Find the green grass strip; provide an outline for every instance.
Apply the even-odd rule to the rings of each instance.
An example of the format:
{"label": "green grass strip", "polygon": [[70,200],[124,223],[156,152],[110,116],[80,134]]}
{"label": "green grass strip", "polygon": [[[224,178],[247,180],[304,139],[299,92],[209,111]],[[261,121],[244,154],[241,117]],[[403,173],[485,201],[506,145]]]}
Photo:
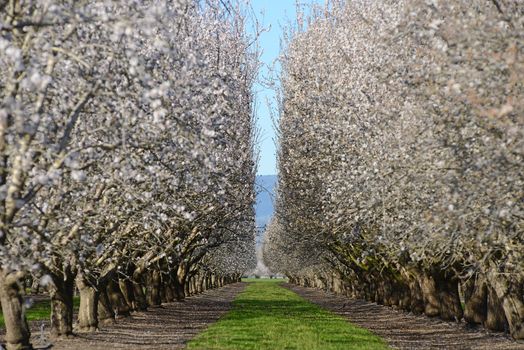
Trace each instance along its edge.
{"label": "green grass strip", "polygon": [[351,324],[343,318],[318,306],[307,301],[295,293],[280,286],[277,280],[258,280],[251,281],[246,288],[236,299],[232,310],[189,343],[187,349],[266,349],[270,350],[285,349],[300,349],[321,350],[342,349],[346,350],[355,349],[388,349],[386,343],[380,338],[369,331]]}

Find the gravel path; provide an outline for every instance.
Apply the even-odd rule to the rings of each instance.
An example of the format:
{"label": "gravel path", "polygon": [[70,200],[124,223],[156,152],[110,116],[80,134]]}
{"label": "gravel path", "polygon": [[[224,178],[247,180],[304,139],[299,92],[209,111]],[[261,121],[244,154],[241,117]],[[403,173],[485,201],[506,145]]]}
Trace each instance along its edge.
{"label": "gravel path", "polygon": [[[197,334],[224,315],[232,307],[231,303],[235,298],[245,287],[247,283],[236,283],[217,289],[207,291],[199,295],[189,297],[183,302],[165,304],[160,308],[150,308],[148,312],[134,314],[130,317],[118,320],[114,325],[103,325],[100,331],[92,333],[78,333],[76,337],[69,339],[54,340],[51,349],[56,350],[79,350],[150,349],[168,350],[184,348],[185,344]],[[49,343],[41,340],[39,334],[35,331],[33,343],[36,349],[41,348]]]}
{"label": "gravel path", "polygon": [[490,333],[484,330],[468,328],[464,323],[450,323],[422,316],[416,316],[408,313],[361,300],[353,300],[342,296],[316,289],[302,287],[285,283],[281,285],[291,290],[310,301],[345,317],[352,323],[368,329],[385,339],[395,349],[434,349],[517,350],[524,350],[524,342],[517,343],[505,335],[498,333]]}

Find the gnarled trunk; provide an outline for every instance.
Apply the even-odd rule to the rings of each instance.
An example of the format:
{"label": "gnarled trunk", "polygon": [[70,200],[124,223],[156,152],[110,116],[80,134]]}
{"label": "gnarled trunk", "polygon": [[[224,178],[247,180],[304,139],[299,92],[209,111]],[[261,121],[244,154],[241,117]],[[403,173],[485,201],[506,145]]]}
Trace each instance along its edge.
{"label": "gnarled trunk", "polygon": [[482,324],[486,321],[487,313],[487,288],[485,280],[482,276],[478,275],[476,278],[472,278],[464,284],[465,307],[464,312],[464,318],[467,323],[472,324]]}
{"label": "gnarled trunk", "polygon": [[173,284],[176,297],[178,301],[185,299],[186,293],[186,287],[187,269],[185,265],[184,264],[180,264],[178,268],[174,277],[174,284]]}
{"label": "gnarled trunk", "polygon": [[175,295],[177,301],[181,301],[185,299],[185,283],[184,281],[180,282],[177,277],[173,282],[173,284]]}
{"label": "gnarled trunk", "polygon": [[[167,303],[171,303],[171,302],[175,301],[176,298],[175,293],[172,286],[172,283],[167,283],[167,282],[163,284],[162,293],[162,300]],[[171,282],[173,281],[168,281]]]}
{"label": "gnarled trunk", "polygon": [[125,302],[129,307],[131,312],[132,311],[136,311],[138,310],[134,292],[133,284],[131,280],[119,278],[118,280],[118,284],[121,292],[124,298]]}
{"label": "gnarled trunk", "polygon": [[205,277],[201,275],[199,275],[198,278],[198,282],[197,287],[198,285],[197,291],[198,293],[202,293],[205,289]]}
{"label": "gnarled trunk", "polygon": [[19,282],[23,275],[19,273],[12,274],[0,271],[0,300],[6,328],[6,333],[5,338],[7,350],[27,350],[32,349],[30,342],[30,333],[23,306],[23,300]]}
{"label": "gnarled trunk", "polygon": [[130,316],[130,308],[125,299],[123,295],[118,282],[117,283],[116,276],[108,281],[107,288],[107,294],[111,307],[115,314],[115,318],[119,318],[126,317]]}
{"label": "gnarled trunk", "polygon": [[190,295],[193,295],[197,293],[196,290],[196,280],[195,276],[192,276],[189,282],[189,289]]}
{"label": "gnarled trunk", "polygon": [[78,316],[78,330],[83,331],[91,332],[98,330],[98,313],[99,291],[86,278],[83,274],[77,274],[76,283],[80,296],[80,304]]}
{"label": "gnarled trunk", "polygon": [[410,304],[409,308],[412,313],[416,314],[420,314],[424,313],[425,307],[423,293],[418,280],[416,279],[411,279],[409,282]]}
{"label": "gnarled trunk", "polygon": [[430,317],[434,317],[439,316],[440,311],[439,298],[435,282],[432,276],[427,273],[421,273],[420,285],[424,300],[424,314]]}
{"label": "gnarled trunk", "polygon": [[136,269],[133,273],[133,279],[132,284],[134,296],[136,304],[135,307],[137,311],[147,311],[147,303],[146,294],[144,293],[143,276],[142,270]]}
{"label": "gnarled trunk", "polygon": [[186,280],[184,284],[184,292],[185,296],[189,296],[190,294],[189,286],[189,282]]}
{"label": "gnarled trunk", "polygon": [[69,270],[64,271],[62,275],[53,275],[52,277],[54,285],[50,292],[51,302],[51,334],[56,337],[65,337],[73,335],[73,306],[74,284],[75,273],[74,273]]}
{"label": "gnarled trunk", "polygon": [[458,287],[459,280],[454,276],[450,275],[443,271],[439,271],[434,274],[439,301],[439,314],[441,319],[448,321],[459,321],[463,318],[463,313]]}
{"label": "gnarled trunk", "polygon": [[147,287],[147,302],[149,306],[161,306],[161,279],[160,272],[156,269],[148,272]]}
{"label": "gnarled trunk", "polygon": [[409,301],[409,305],[406,305],[405,309],[410,311],[416,314],[422,314],[424,311],[424,299],[421,287],[419,281],[421,278],[419,271],[415,269],[409,269],[405,267],[400,267],[399,270],[401,274],[407,283],[407,287],[406,294],[408,294]]}
{"label": "gnarled trunk", "polygon": [[494,289],[490,286],[488,286],[487,309],[487,316],[484,325],[485,328],[495,331],[504,331],[507,327],[507,321],[502,307],[502,303],[500,299]]}
{"label": "gnarled trunk", "polygon": [[99,283],[99,288],[100,294],[99,292],[98,309],[98,317],[99,323],[103,323],[107,324],[109,323],[113,323],[115,319],[115,314],[110,301],[107,291],[107,282]]}
{"label": "gnarled trunk", "polygon": [[505,275],[493,273],[490,278],[491,284],[498,297],[502,302],[502,306],[509,328],[510,335],[515,339],[524,339],[524,298],[523,294],[524,280],[524,276],[514,275]]}

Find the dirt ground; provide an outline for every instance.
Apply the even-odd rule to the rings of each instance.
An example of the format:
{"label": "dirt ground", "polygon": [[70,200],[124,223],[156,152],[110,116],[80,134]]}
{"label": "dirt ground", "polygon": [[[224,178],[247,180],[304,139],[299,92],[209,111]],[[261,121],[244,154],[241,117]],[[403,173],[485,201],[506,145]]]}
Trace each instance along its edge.
{"label": "dirt ground", "polygon": [[38,329],[41,322],[32,324],[33,332],[32,342],[36,349],[49,348],[53,350],[102,350],[127,349],[131,350],[142,349],[182,349],[186,343],[210,324],[215,322],[231,308],[231,303],[234,299],[245,287],[246,283],[236,283],[215,290],[211,290],[199,295],[189,297],[183,302],[165,304],[160,308],[153,308],[143,313],[135,313],[130,317],[118,320],[115,324],[102,326],[99,332],[91,333],[78,333],[75,338],[49,341],[48,334],[44,333],[44,338]]}
{"label": "dirt ground", "polygon": [[524,342],[517,343],[505,335],[498,333],[490,333],[484,330],[470,328],[464,323],[450,323],[422,316],[413,315],[408,313],[361,300],[354,300],[317,289],[301,287],[289,284],[282,285],[308,300],[347,318],[352,323],[368,329],[385,339],[395,349],[442,349],[509,350],[524,349]]}
{"label": "dirt ground", "polygon": [[[183,302],[165,304],[160,308],[153,308],[144,313],[135,313],[131,317],[117,320],[115,324],[102,326],[100,331],[93,333],[78,333],[75,338],[50,341],[47,331],[41,332],[40,328],[43,323],[48,331],[48,322],[31,322],[34,349],[49,348],[59,350],[80,349],[84,350],[131,349],[182,349],[188,341],[222,316],[231,308],[231,303],[245,287],[247,283],[236,283],[216,290],[212,290],[196,296],[189,297]],[[412,314],[360,300],[354,300],[317,289],[305,288],[289,284],[282,285],[310,301],[345,317],[351,322],[372,331],[386,340],[395,349],[463,349],[496,350],[524,350],[524,342],[515,342],[506,335],[499,333],[491,333],[484,330],[471,328],[463,323],[451,323]]]}

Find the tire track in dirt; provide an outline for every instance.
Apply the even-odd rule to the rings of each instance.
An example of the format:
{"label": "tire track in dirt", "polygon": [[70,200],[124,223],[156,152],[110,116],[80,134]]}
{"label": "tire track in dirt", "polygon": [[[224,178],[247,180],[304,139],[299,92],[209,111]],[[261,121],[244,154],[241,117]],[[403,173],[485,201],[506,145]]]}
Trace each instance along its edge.
{"label": "tire track in dirt", "polygon": [[301,287],[283,282],[282,286],[291,290],[306,299],[339,315],[343,316],[352,323],[368,329],[380,336],[394,349],[422,349],[503,350],[524,350],[524,343],[515,341],[503,334],[497,333],[491,333],[482,329],[469,328],[465,323],[452,323],[426,317],[422,315],[418,316],[403,311],[361,300],[355,300],[318,289]]}

